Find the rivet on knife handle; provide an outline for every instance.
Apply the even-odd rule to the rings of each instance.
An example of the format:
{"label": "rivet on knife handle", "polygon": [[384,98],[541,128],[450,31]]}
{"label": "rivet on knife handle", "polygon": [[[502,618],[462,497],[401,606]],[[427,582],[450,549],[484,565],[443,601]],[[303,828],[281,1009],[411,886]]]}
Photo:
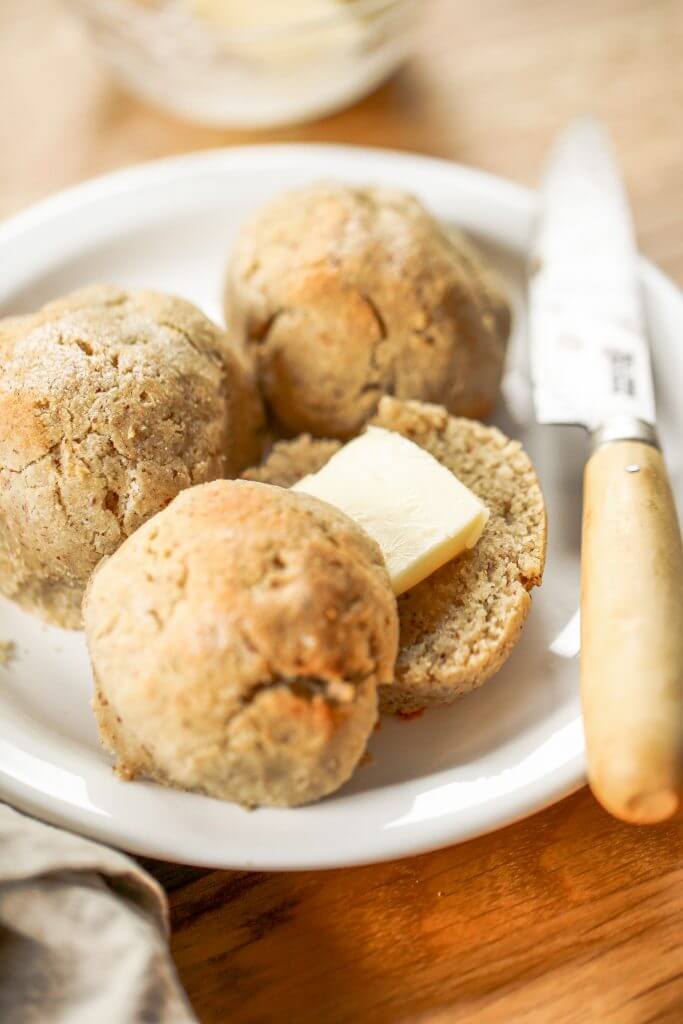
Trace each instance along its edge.
{"label": "rivet on knife handle", "polygon": [[625,440],[605,444],[594,452],[585,468],[581,595],[581,693],[586,737],[589,780],[594,793],[609,812],[631,823],[649,824],[665,820],[683,808],[683,552],[679,524],[662,454],[656,446],[638,441]]}

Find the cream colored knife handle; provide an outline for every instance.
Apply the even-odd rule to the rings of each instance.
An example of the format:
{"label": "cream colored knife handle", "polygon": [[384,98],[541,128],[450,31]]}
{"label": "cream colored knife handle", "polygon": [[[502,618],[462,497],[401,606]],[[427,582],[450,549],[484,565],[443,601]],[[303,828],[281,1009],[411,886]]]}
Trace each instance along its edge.
{"label": "cream colored knife handle", "polygon": [[638,441],[617,441],[600,447],[590,458],[585,471],[581,584],[581,692],[590,784],[596,797],[613,815],[633,823],[646,824],[666,820],[683,807],[683,554],[680,530],[664,460],[657,447]]}

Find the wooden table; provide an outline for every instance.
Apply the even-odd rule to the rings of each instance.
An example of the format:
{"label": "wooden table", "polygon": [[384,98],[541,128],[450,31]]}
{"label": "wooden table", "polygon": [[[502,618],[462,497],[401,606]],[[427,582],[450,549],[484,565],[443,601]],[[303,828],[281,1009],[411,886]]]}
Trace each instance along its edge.
{"label": "wooden table", "polygon": [[[437,1021],[476,1024],[523,1022],[640,1024],[683,1021],[683,824],[640,831],[609,820],[585,790],[542,814],[488,837],[412,860],[345,871],[278,875],[200,871],[171,865],[151,865],[168,889],[173,918],[172,948],[180,974],[202,1022],[386,1022]],[[615,136],[633,201],[642,249],[674,277],[683,281],[683,6],[674,0],[434,0],[410,67],[354,109],[314,125],[268,133],[268,140],[331,140],[412,149],[451,158],[532,184],[551,137],[572,115],[591,108],[604,118]],[[176,152],[262,139],[261,135],[208,130],[157,113],[120,91],[97,65],[78,24],[53,1],[2,0],[0,4],[0,217],[50,192],[103,170]]]}

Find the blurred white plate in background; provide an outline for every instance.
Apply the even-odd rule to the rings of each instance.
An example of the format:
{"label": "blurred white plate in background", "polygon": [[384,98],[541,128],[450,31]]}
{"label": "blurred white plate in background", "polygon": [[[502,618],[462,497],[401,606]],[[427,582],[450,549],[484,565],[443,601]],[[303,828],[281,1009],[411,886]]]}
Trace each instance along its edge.
{"label": "blurred white plate in background", "polygon": [[[83,635],[47,627],[0,598],[0,639],[16,643],[16,658],[0,671],[0,797],[41,818],[135,852],[180,862],[226,868],[293,869],[333,867],[390,859],[462,841],[531,814],[578,788],[584,782],[584,750],[578,698],[578,599],[581,473],[585,439],[575,429],[535,427],[529,406],[523,300],[524,258],[536,202],[531,192],[457,165],[418,156],[346,147],[278,146],[226,150],[181,157],[118,172],[63,193],[0,225],[0,315],[30,311],[55,296],[95,280],[178,292],[220,321],[223,270],[236,229],[247,213],[277,190],[323,178],[390,185],[412,190],[440,217],[473,232],[507,279],[517,312],[503,399],[495,422],[525,444],[536,464],[548,503],[550,539],[544,586],[534,593],[532,611],[520,644],[498,677],[457,704],[410,721],[386,719],[370,741],[371,758],[337,794],[305,809],[245,811],[237,806],[143,782],[123,783],[112,774],[110,760],[100,749],[90,708],[91,677]],[[677,396],[683,377],[683,297],[654,267],[643,263],[642,271],[653,349],[662,434],[678,500],[683,502],[683,410]]]}

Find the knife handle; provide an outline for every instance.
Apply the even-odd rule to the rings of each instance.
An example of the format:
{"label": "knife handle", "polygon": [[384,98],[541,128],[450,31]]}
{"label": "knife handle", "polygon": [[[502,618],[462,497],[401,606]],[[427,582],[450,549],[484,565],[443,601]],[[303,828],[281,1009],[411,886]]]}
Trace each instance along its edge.
{"label": "knife handle", "polygon": [[650,824],[667,819],[683,807],[683,552],[679,523],[664,461],[659,448],[642,442],[622,440],[602,446],[590,457],[585,470],[581,573],[581,692],[590,786],[601,804],[614,815],[631,823]]}

